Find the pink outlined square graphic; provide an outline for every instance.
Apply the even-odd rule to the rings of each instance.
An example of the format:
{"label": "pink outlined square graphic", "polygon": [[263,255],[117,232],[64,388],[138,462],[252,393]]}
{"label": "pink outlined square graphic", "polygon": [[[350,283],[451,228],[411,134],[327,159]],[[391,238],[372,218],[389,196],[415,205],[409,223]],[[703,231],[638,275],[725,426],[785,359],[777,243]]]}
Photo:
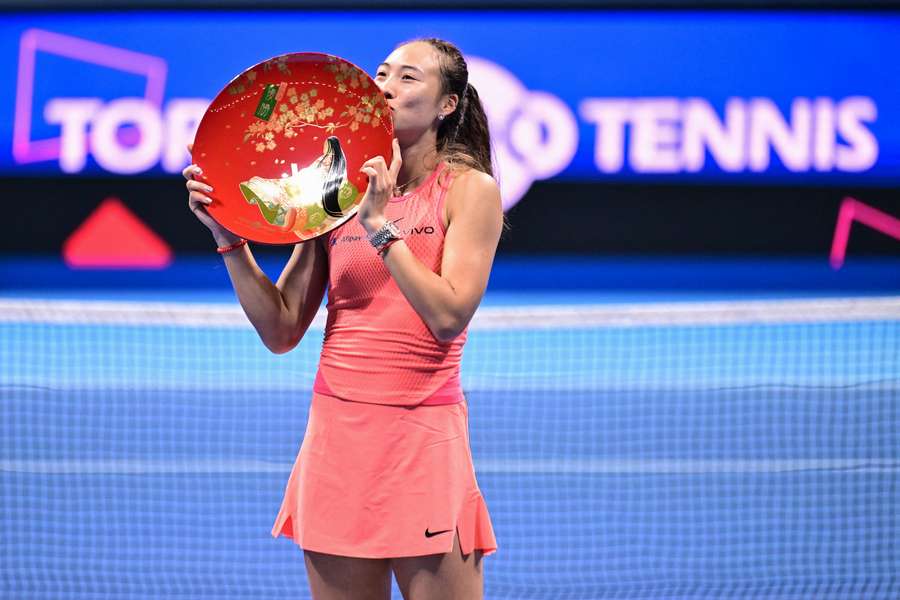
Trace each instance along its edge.
{"label": "pink outlined square graphic", "polygon": [[35,59],[38,51],[146,77],[145,99],[161,108],[167,75],[167,63],[161,58],[71,36],[38,29],[28,29],[21,35],[13,133],[13,158],[20,164],[50,160],[60,157],[60,137],[37,140],[31,140],[32,107],[35,76]]}
{"label": "pink outlined square graphic", "polygon": [[833,238],[830,259],[831,266],[836,270],[842,267],[845,260],[851,227],[854,221],[865,225],[900,241],[900,219],[879,210],[851,197],[845,197],[840,205],[838,217]]}

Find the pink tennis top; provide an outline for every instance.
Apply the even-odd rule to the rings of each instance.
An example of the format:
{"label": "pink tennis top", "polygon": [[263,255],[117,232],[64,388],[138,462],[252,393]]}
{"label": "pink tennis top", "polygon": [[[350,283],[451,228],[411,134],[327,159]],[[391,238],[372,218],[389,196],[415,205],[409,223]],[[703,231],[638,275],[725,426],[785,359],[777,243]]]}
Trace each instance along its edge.
{"label": "pink tennis top", "polygon": [[[437,340],[400,290],[383,261],[368,240],[365,230],[357,218],[328,233],[325,240],[329,259],[329,282],[325,336],[314,388],[315,392],[350,401],[406,406],[455,403],[464,400],[459,376],[463,345],[467,336],[467,329],[449,343]],[[396,223],[412,253],[433,272],[440,274],[445,232],[442,215],[444,202],[451,179],[444,163],[440,163],[425,182],[411,193],[390,199],[385,209],[385,216]]]}

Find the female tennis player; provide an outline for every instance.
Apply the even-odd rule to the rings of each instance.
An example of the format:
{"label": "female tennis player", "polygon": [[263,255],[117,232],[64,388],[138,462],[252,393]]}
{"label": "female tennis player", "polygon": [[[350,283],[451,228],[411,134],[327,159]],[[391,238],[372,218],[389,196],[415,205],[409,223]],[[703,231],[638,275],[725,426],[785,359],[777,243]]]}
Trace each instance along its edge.
{"label": "female tennis player", "polygon": [[194,164],[185,169],[190,209],[212,231],[243,309],[267,348],[279,354],[294,348],[305,333],[328,287],[327,324],[304,440],[291,473],[271,535],[291,537],[303,550],[312,594],[315,599],[389,599],[392,571],[406,600],[474,599],[483,597],[483,557],[497,548],[488,510],[475,479],[468,436],[467,405],[460,388],[459,367],[467,326],[484,294],[503,222],[499,189],[493,177],[486,117],[460,51],[446,40],[426,39],[401,44],[378,67],[375,79],[392,111],[396,137],[390,164],[380,155],[366,162],[361,169],[368,177],[368,187],[356,218],[314,241],[298,244],[275,285],[261,272],[245,242],[221,227],[205,210],[212,187],[192,178],[200,171]]}

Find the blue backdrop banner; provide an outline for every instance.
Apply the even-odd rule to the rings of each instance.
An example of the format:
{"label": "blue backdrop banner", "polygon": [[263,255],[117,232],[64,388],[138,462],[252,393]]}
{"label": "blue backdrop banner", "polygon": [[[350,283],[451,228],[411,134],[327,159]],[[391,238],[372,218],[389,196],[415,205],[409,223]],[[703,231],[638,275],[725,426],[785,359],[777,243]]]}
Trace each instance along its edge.
{"label": "blue backdrop banner", "polygon": [[539,179],[827,184],[890,184],[900,173],[900,63],[885,58],[900,56],[900,13],[693,12],[373,12],[350,13],[265,11],[256,13],[221,12],[72,13],[11,13],[0,23],[0,175],[177,173],[190,160],[185,147],[210,100],[234,75],[265,58],[292,51],[317,51],[340,55],[371,73],[397,42],[419,36],[441,36],[458,43],[469,60],[472,83],[480,90],[489,115],[507,208]]}

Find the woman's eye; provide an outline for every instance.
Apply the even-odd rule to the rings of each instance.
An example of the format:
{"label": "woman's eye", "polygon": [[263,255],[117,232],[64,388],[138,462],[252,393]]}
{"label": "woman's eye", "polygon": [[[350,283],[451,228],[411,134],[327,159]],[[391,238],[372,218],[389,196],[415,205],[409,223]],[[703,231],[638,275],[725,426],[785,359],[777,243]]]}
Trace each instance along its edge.
{"label": "woman's eye", "polygon": [[415,78],[409,75],[405,75],[404,74],[403,79],[406,79],[415,80]]}
{"label": "woman's eye", "polygon": [[383,77],[387,74],[384,73],[386,72],[380,71],[376,73],[376,77]]}

